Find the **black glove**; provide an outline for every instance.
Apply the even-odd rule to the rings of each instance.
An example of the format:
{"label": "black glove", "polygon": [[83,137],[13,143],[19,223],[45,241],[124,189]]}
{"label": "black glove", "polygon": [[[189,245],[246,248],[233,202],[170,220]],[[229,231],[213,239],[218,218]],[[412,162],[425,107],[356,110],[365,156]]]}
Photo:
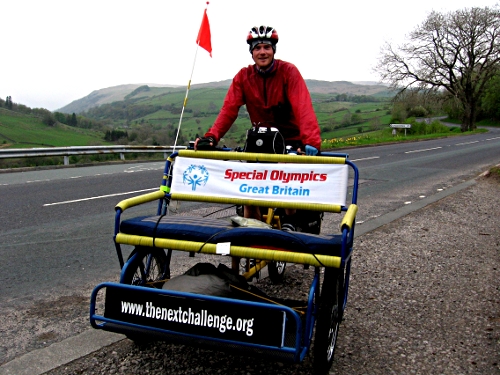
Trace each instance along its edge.
{"label": "black glove", "polygon": [[203,137],[199,139],[197,145],[197,150],[214,150],[217,144],[217,141],[212,137]]}

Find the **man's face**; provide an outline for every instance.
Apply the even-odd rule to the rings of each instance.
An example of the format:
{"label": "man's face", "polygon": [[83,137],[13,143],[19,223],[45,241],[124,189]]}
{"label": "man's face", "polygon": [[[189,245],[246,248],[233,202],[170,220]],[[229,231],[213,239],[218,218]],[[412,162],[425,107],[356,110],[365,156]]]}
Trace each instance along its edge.
{"label": "man's face", "polygon": [[271,64],[273,60],[274,56],[274,52],[271,45],[262,43],[256,46],[252,51],[252,57],[254,61],[258,68],[262,70],[266,70]]}

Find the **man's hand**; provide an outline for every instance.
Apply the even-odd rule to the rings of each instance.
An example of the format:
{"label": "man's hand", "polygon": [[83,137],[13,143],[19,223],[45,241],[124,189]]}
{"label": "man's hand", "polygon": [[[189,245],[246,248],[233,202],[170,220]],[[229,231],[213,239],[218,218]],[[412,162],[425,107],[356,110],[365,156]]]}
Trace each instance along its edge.
{"label": "man's hand", "polygon": [[318,149],[315,148],[315,147],[308,145],[305,146],[306,155],[309,156],[316,156],[318,153]]}
{"label": "man's hand", "polygon": [[196,139],[194,147],[195,150],[212,150],[216,148],[217,142],[213,137],[202,137]]}

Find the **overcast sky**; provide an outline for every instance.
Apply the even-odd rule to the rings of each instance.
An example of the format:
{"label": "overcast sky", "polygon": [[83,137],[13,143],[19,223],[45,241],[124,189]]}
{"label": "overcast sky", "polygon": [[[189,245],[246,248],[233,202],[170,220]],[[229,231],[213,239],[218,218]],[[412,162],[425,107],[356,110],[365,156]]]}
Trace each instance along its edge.
{"label": "overcast sky", "polygon": [[280,37],[276,57],[294,63],[300,70],[304,78],[331,81],[377,81],[378,77],[373,71],[381,47],[385,41],[400,43],[408,33],[424,21],[431,11],[446,12],[473,6],[494,6],[497,0],[421,0],[407,3],[393,0],[332,1],[328,0],[278,0],[262,2],[235,0],[213,0],[207,5],[212,37],[213,57],[200,47],[197,54],[196,40],[207,1],[195,0],[0,0],[0,98],[5,99],[9,94],[15,103],[55,110],[96,90],[122,84],[134,83],[188,85],[196,55],[192,84],[231,79],[241,67],[253,63],[245,40],[251,26],[265,24],[276,28]]}

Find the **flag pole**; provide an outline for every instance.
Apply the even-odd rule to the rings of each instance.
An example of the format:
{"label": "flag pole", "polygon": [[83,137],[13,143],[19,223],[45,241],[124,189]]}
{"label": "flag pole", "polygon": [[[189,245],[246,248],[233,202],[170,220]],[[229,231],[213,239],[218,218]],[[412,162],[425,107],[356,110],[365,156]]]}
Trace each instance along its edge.
{"label": "flag pole", "polygon": [[[175,151],[177,144],[184,112],[187,103],[191,82],[193,76],[197,55],[197,54],[201,41],[202,40],[198,40],[197,42],[197,46],[195,51],[195,55],[194,59],[190,78],[188,83],[184,100],[180,116],[178,127],[176,134],[174,145],[174,151]],[[208,6],[209,2],[207,0],[206,4],[205,15],[208,8]]]}

